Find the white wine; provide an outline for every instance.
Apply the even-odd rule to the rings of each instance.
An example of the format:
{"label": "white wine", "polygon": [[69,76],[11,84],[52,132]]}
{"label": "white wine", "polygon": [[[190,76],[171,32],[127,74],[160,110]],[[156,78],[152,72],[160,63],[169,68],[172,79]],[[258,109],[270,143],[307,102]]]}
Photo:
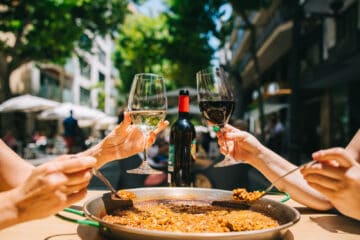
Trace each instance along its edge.
{"label": "white wine", "polygon": [[139,129],[145,133],[156,129],[160,121],[164,120],[166,116],[167,111],[163,110],[144,110],[140,111],[129,111],[133,124],[137,125]]}

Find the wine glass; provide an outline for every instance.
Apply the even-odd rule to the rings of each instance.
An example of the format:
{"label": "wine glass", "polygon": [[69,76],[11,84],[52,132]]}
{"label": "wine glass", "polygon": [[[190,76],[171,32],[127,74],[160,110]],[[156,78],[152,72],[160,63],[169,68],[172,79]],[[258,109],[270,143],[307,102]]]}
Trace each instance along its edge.
{"label": "wine glass", "polygon": [[[233,112],[235,103],[234,98],[232,93],[224,71],[221,67],[209,67],[209,68],[201,70],[196,73],[197,85],[197,92],[199,107],[202,114],[205,119],[215,125],[214,129],[220,129],[221,133],[224,134],[222,130],[223,128],[228,122]],[[233,165],[240,163],[234,159],[227,153],[223,160],[214,165],[214,167],[223,167]]]}
{"label": "wine glass", "polygon": [[147,151],[146,144],[150,131],[155,130],[160,122],[164,120],[167,112],[167,99],[164,78],[159,75],[151,73],[139,73],[134,76],[128,102],[128,109],[133,123],[141,130],[144,135],[145,140],[144,153],[144,157],[142,163],[138,168],[127,170],[127,173],[140,174],[160,174],[164,172],[153,169],[146,160],[147,158]]}

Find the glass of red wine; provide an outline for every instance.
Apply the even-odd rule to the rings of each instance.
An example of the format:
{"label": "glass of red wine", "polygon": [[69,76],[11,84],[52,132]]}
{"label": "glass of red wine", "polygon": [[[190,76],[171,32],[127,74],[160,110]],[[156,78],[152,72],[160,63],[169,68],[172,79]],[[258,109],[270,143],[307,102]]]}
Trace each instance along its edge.
{"label": "glass of red wine", "polygon": [[128,110],[132,119],[132,123],[140,129],[144,135],[145,140],[144,153],[144,158],[141,165],[138,168],[127,170],[127,173],[140,174],[160,174],[164,172],[152,168],[147,161],[147,151],[146,144],[150,131],[155,130],[158,126],[160,122],[165,120],[167,109],[167,100],[165,82],[163,77],[159,75],[151,73],[139,73],[134,76],[128,102]]}
{"label": "glass of red wine", "polygon": [[[212,124],[218,128],[223,133],[222,129],[228,122],[233,112],[235,104],[233,95],[230,84],[229,85],[228,80],[223,68],[219,67],[209,67],[209,68],[201,70],[196,73],[197,85],[197,92],[199,107],[202,114],[205,119]],[[214,167],[223,167],[233,165],[240,163],[234,159],[228,154],[226,154],[223,160],[214,165]]]}

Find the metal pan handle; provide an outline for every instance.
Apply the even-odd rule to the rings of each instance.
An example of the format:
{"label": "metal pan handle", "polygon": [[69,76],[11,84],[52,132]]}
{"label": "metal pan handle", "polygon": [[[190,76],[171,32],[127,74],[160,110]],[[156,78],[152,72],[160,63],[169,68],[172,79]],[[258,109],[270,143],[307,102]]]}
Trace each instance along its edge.
{"label": "metal pan handle", "polygon": [[[58,212],[55,216],[66,221],[73,222],[81,225],[85,225],[99,228],[100,226],[99,222],[94,221],[86,219],[76,219],[65,216],[59,213]],[[83,211],[81,211],[71,208],[66,208],[62,211],[74,214],[80,216],[85,217],[85,215]]]}
{"label": "metal pan handle", "polygon": [[284,195],[284,197],[283,198],[279,200],[281,203],[284,203],[291,199],[291,197],[289,193],[275,190],[273,190],[266,193],[269,195]]}

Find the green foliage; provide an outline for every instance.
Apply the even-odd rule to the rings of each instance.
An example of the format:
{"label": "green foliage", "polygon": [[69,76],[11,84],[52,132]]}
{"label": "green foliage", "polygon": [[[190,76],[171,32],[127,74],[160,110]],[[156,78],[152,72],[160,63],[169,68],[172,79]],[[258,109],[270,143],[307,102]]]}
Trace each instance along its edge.
{"label": "green foliage", "polygon": [[9,0],[0,2],[0,32],[8,37],[0,39],[0,60],[3,64],[0,65],[0,77],[4,86],[7,86],[8,77],[11,72],[19,66],[32,60],[45,62],[48,61],[62,63],[70,56],[76,46],[76,42],[80,39],[83,34],[87,34],[87,41],[81,42],[79,46],[86,49],[91,48],[93,37],[97,34],[103,36],[118,29],[118,25],[122,22],[126,12],[128,0],[42,0],[14,1]]}
{"label": "green foliage", "polygon": [[209,44],[209,38],[212,36],[221,36],[220,32],[216,27],[216,22],[223,14],[218,8],[227,1],[223,0],[215,0],[211,1],[199,0],[194,1],[186,0],[166,0],[170,10],[157,17],[153,18],[136,14],[127,17],[121,29],[117,45],[117,50],[115,54],[115,62],[121,73],[122,85],[121,91],[125,93],[129,91],[134,74],[141,72],[150,72],[161,73],[168,79],[167,84],[168,89],[172,89],[183,86],[191,86],[195,87],[196,83],[195,79],[195,75],[198,70],[209,65],[215,50]]}
{"label": "green foliage", "polygon": [[209,65],[215,50],[209,44],[209,40],[211,36],[218,36],[218,30],[216,27],[216,21],[221,17],[223,13],[219,11],[221,5],[223,5],[227,1],[217,0],[210,1],[204,0],[193,1],[191,0],[168,0],[170,11],[168,14],[168,22],[170,35],[172,36],[172,40],[167,47],[166,57],[172,60],[177,67],[173,73],[172,71],[172,77],[179,86],[196,86],[195,75],[197,71]]}
{"label": "green foliage", "polygon": [[[169,34],[164,15],[153,18],[142,15],[134,14],[126,17],[123,27],[120,30],[119,37],[117,41],[117,46],[114,58],[115,64],[120,71],[122,83],[121,90],[123,92],[128,92],[131,86],[133,77],[136,73],[147,72],[159,73],[166,77],[172,71],[173,66],[170,60],[166,58],[166,48],[164,47],[171,38]],[[171,84],[168,80],[167,84]]]}
{"label": "green foliage", "polygon": [[105,89],[105,82],[103,81],[99,81],[98,83],[90,87],[90,89],[94,89],[98,90],[97,99],[98,102],[97,109],[99,109],[103,111],[105,110],[105,96],[106,98]]}

